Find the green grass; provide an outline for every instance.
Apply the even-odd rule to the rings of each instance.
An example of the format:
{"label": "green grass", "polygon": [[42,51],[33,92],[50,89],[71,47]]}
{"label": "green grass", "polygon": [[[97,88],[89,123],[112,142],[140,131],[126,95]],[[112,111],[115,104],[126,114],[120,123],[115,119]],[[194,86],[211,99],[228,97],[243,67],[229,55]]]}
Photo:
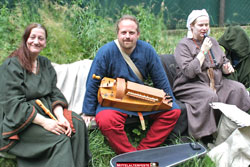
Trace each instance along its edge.
{"label": "green grass", "polygon": [[[53,1],[53,3],[47,0],[43,1],[35,0],[24,0],[20,1],[15,1],[15,6],[8,8],[8,4],[4,3],[6,1],[0,1],[0,63],[19,45],[25,27],[32,22],[38,22],[44,25],[48,30],[49,36],[47,42],[47,46],[40,55],[48,57],[52,61],[58,63],[69,63],[84,59],[93,59],[98,49],[106,43],[116,38],[114,22],[123,14],[129,14],[133,13],[138,19],[140,23],[141,33],[140,39],[144,40],[152,44],[158,54],[173,54],[176,46],[181,39],[186,35],[186,30],[168,30],[163,18],[166,8],[163,6],[157,15],[153,13],[151,7],[146,7],[142,4],[137,6],[131,7],[126,6],[121,10],[117,11],[114,17],[99,15],[103,7],[94,0],[89,1],[83,8],[79,6],[80,0],[72,0],[70,4],[62,3],[66,1]],[[94,130],[89,132],[90,147],[93,157],[90,166],[97,167],[102,167],[109,166],[109,161],[115,154],[108,144],[104,137],[99,130]],[[213,162],[207,157],[190,160],[180,166],[205,167],[214,166]],[[136,127],[126,129],[130,140],[134,145],[138,144],[141,138],[146,134],[140,130],[139,125]],[[16,167],[15,160],[0,158],[0,167]],[[225,27],[221,28],[212,28],[211,35],[217,39],[223,34]],[[250,27],[244,27],[247,33],[250,34]],[[180,142],[177,136],[175,143]],[[60,2],[59,4],[55,2]]]}
{"label": "green grass", "polygon": [[16,167],[17,165],[16,164],[16,160],[12,159],[7,159],[0,157],[0,167]]}

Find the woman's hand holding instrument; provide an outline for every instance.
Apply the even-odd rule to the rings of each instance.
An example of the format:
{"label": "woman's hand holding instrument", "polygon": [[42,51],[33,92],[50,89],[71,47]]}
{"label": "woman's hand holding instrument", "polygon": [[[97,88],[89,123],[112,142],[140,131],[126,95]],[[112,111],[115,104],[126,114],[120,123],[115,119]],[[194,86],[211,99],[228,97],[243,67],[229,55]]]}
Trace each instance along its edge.
{"label": "woman's hand holding instrument", "polygon": [[50,118],[54,120],[57,120],[50,111],[50,110],[47,109],[42,102],[38,99],[34,101],[37,103],[35,104],[38,104],[43,110],[47,115],[49,115]]}

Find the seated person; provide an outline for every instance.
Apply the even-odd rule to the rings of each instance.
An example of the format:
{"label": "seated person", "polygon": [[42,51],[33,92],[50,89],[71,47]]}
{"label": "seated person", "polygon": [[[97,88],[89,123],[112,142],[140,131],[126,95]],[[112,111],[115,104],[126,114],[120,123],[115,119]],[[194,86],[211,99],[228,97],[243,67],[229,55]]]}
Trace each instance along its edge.
{"label": "seated person", "polygon": [[218,41],[220,45],[224,47],[226,52],[226,56],[231,62],[235,70],[236,71],[232,74],[227,76],[229,78],[240,82],[244,84],[246,88],[250,88],[250,67],[249,69],[250,63],[250,41],[249,37],[245,31],[239,26],[229,26],[223,34]]}
{"label": "seated person", "polygon": [[145,136],[136,148],[130,143],[124,130],[124,124],[129,114],[138,116],[136,112],[123,110],[116,108],[99,106],[97,99],[97,94],[100,83],[100,80],[92,79],[92,75],[95,74],[101,77],[118,78],[124,78],[125,80],[143,84],[143,81],[139,79],[123,58],[122,54],[114,41],[108,43],[99,49],[90,69],[86,86],[86,91],[83,106],[83,117],[88,124],[93,119],[95,119],[100,130],[107,139],[110,145],[117,154],[156,147],[164,142],[174,127],[179,117],[180,113],[179,107],[176,103],[170,85],[159,58],[156,52],[151,45],[138,39],[140,35],[139,24],[135,17],[129,15],[125,15],[116,23],[118,42],[122,52],[129,55],[135,65],[139,70],[142,76],[145,80],[150,76],[155,87],[163,90],[173,97],[173,107],[167,111],[161,111],[143,112],[144,115],[148,114],[150,119],[155,120]]}
{"label": "seated person", "polygon": [[235,105],[244,111],[248,111],[250,108],[250,99],[244,86],[244,85],[238,82],[224,78],[224,74],[229,74],[235,71],[234,69],[215,39],[211,37],[205,37],[205,34],[209,34],[210,30],[209,23],[209,16],[205,9],[202,10],[193,10],[188,17],[187,22],[188,33],[186,37],[181,40],[177,46],[174,54],[177,64],[177,75],[173,89],[175,95],[178,99],[186,104],[188,121],[188,130],[190,135],[197,139],[202,139],[203,142],[207,143],[213,141],[212,134],[217,131],[216,122],[220,114],[215,112],[210,106],[209,103],[214,102],[221,102]]}
{"label": "seated person", "polygon": [[[49,60],[38,54],[46,47],[47,31],[41,24],[30,24],[25,30],[20,47],[9,56],[0,67],[0,123],[1,134],[0,137],[0,151],[5,151],[16,156],[18,165],[20,167],[79,167],[88,166],[88,162],[90,158],[90,153],[88,147],[88,139],[86,125],[80,116],[71,111],[67,110],[68,105],[66,100],[60,90],[56,87],[57,79],[56,73]],[[47,109],[52,112],[51,114],[55,119],[51,119],[36,102],[37,99],[40,100]]]}

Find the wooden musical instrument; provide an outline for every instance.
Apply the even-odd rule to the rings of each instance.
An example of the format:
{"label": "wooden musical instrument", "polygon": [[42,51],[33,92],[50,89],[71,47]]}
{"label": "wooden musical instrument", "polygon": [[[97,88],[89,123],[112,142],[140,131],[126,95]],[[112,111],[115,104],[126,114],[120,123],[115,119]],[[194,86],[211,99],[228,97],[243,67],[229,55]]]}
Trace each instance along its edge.
{"label": "wooden musical instrument", "polygon": [[35,104],[38,104],[49,117],[54,120],[57,120],[50,111],[50,110],[46,108],[42,102],[38,99],[34,101],[37,103]]}
{"label": "wooden musical instrument", "polygon": [[[144,85],[133,82],[127,81],[127,82],[122,78],[118,78],[116,79],[104,77],[101,81],[100,86],[98,92],[98,102],[103,106],[108,106],[123,109],[129,111],[141,111],[141,112],[161,110],[169,110],[172,106],[172,99],[170,96],[166,96],[166,94],[163,90]],[[93,75],[93,78],[98,79],[99,76],[97,76]]]}

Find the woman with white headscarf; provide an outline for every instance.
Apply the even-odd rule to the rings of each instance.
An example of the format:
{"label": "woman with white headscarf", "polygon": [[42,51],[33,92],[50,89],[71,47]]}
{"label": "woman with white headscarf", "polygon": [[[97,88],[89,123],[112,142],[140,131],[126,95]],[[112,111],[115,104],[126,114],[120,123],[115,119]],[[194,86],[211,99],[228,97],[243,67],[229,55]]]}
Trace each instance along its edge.
{"label": "woman with white headscarf", "polygon": [[188,17],[187,24],[188,31],[187,36],[180,41],[176,48],[174,55],[178,66],[177,69],[177,76],[173,88],[176,98],[185,103],[188,115],[188,129],[190,135],[197,139],[201,139],[205,142],[211,142],[213,133],[216,132],[216,122],[218,119],[220,114],[209,106],[209,103],[214,102],[221,102],[235,105],[245,111],[250,110],[250,99],[245,88],[241,83],[231,80],[225,79],[223,75],[230,75],[234,70],[228,59],[226,58],[217,41],[211,37],[205,37],[210,33],[209,16],[205,9],[202,10],[193,10]]}

